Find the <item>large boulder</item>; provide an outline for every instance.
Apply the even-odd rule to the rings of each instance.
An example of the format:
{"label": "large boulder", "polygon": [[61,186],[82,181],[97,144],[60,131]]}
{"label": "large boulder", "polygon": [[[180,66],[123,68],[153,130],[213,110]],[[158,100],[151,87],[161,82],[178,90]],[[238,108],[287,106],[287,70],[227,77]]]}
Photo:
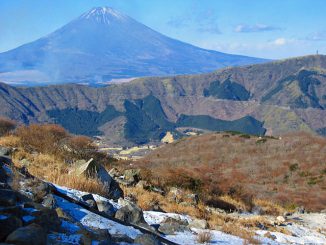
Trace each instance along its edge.
{"label": "large boulder", "polygon": [[176,219],[169,217],[168,217],[161,223],[158,229],[158,231],[162,232],[164,234],[168,235],[172,235],[178,232],[190,231],[190,229],[186,226],[188,226],[188,222],[185,220]]}
{"label": "large boulder", "polygon": [[39,225],[35,224],[32,224],[25,227],[21,227],[17,229],[10,234],[9,235],[6,240],[6,243],[10,244],[25,245],[31,245],[29,244],[38,245],[42,245],[46,244],[47,236],[47,235],[44,229]]}
{"label": "large boulder", "polygon": [[135,244],[146,245],[161,245],[162,243],[156,238],[152,235],[148,234],[142,234],[138,235],[134,241]]}
{"label": "large boulder", "polygon": [[88,177],[98,178],[101,182],[106,183],[109,187],[113,179],[108,173],[103,166],[95,162],[93,158],[92,158],[88,161],[84,160],[80,160],[75,163],[75,168],[72,172],[78,175],[84,175]]}
{"label": "large boulder", "polygon": [[56,210],[48,208],[36,203],[26,203],[25,202],[24,207],[29,207],[37,210],[35,210],[26,216],[24,217],[28,218],[24,220],[24,222],[27,226],[27,224],[35,223],[39,225],[48,232],[49,231],[58,231],[60,227],[61,223],[61,221],[58,216]]}
{"label": "large boulder", "polygon": [[49,194],[47,195],[43,198],[42,206],[43,205],[45,207],[52,209],[56,209],[58,206],[57,202],[54,196],[55,195]]}
{"label": "large boulder", "polygon": [[10,164],[12,163],[11,156],[13,150],[10,148],[0,146],[0,163]]}
{"label": "large boulder", "polygon": [[134,184],[135,183],[139,181],[140,179],[140,174],[141,170],[139,169],[127,169],[126,171],[125,169],[123,176],[124,174],[124,179],[129,182]]}
{"label": "large boulder", "polygon": [[95,178],[99,179],[102,183],[106,185],[108,189],[108,197],[112,199],[116,200],[123,196],[123,192],[117,182],[113,179],[102,165],[97,163],[92,159],[88,160],[90,161],[81,160],[77,161],[73,170],[70,172],[71,174],[84,175],[88,177]]}
{"label": "large boulder", "polygon": [[208,224],[206,220],[198,219],[193,219],[189,221],[189,223],[188,227],[193,228],[202,229],[206,229],[208,228]]}
{"label": "large boulder", "polygon": [[116,212],[114,207],[109,201],[99,200],[95,203],[97,203],[98,210],[101,212],[102,212],[111,217],[115,217],[114,216]]}
{"label": "large boulder", "polygon": [[0,189],[0,206],[11,206],[15,205],[18,199],[17,193],[15,191],[6,189]]}
{"label": "large boulder", "polygon": [[2,241],[11,233],[15,230],[22,226],[22,221],[18,218],[16,216],[10,215],[5,215],[1,214],[0,217],[0,241]]}
{"label": "large boulder", "polygon": [[128,203],[128,204],[124,206],[117,211],[115,215],[115,219],[116,218],[123,221],[127,223],[138,224],[147,224],[144,219],[142,209],[135,205],[130,203]]}
{"label": "large boulder", "polygon": [[184,191],[181,189],[175,187],[171,187],[167,195],[169,200],[174,202],[179,203],[185,206],[194,206],[198,205],[199,199],[199,198],[198,194],[192,193],[188,193]]}

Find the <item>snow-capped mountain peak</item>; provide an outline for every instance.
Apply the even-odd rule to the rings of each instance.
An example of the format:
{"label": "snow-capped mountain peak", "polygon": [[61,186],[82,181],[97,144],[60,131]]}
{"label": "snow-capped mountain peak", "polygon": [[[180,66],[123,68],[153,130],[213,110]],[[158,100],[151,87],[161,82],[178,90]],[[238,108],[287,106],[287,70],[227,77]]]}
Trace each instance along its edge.
{"label": "snow-capped mountain peak", "polygon": [[96,7],[94,8],[80,16],[81,19],[94,20],[97,22],[106,24],[110,24],[111,21],[118,20],[122,21],[127,19],[129,17],[116,10],[109,7]]}

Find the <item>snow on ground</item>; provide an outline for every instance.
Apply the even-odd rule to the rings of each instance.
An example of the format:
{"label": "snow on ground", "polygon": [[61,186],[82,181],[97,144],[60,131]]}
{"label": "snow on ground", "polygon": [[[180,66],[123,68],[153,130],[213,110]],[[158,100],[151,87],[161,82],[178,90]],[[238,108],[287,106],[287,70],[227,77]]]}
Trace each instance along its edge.
{"label": "snow on ground", "polygon": [[59,197],[56,197],[57,202],[59,207],[67,213],[76,220],[80,222],[83,226],[91,228],[103,229],[107,229],[110,234],[124,234],[134,239],[138,236],[141,232],[131,226],[125,226],[100,216],[89,211],[77,205],[78,204],[71,203]]}
{"label": "snow on ground", "polygon": [[[293,234],[292,236],[277,232],[268,232],[276,238],[273,240],[263,236],[269,231],[263,230],[256,231],[257,237],[263,244],[326,244],[326,238],[323,234],[319,233],[317,229],[325,229],[326,223],[326,214],[305,214],[290,218],[292,222],[283,227]],[[138,235],[142,233],[131,226],[125,226],[108,219],[102,217],[65,200],[59,197],[56,197],[59,205],[62,209],[76,220],[80,222],[83,226],[91,228],[108,229],[109,233],[114,234],[124,234],[134,239]],[[212,240],[210,244],[244,244],[244,239],[215,230],[201,229],[196,229],[192,228],[190,231],[180,232],[173,235],[167,235],[166,238],[178,244],[191,245],[195,245],[200,244],[196,242],[197,234],[201,232],[210,232],[212,235]],[[183,215],[172,213],[166,213],[150,211],[144,211],[144,217],[146,222],[150,225],[157,225],[163,222],[168,217],[189,221],[193,218],[187,215]],[[82,196],[88,193],[60,186],[56,186],[59,191],[79,201]],[[93,193],[95,200],[109,201],[116,209],[120,208],[120,205],[112,200],[107,199]],[[65,241],[77,240],[80,238],[73,236],[66,236],[61,234],[59,238]],[[79,229],[79,227],[69,223],[63,223],[62,225],[67,229]]]}

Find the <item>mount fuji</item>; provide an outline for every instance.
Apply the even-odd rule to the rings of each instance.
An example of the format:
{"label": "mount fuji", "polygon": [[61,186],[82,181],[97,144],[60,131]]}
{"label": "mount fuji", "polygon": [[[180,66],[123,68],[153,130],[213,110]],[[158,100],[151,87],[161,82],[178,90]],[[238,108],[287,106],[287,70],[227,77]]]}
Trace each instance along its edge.
{"label": "mount fuji", "polygon": [[28,85],[58,83],[86,83],[90,84],[106,82],[112,79],[181,74],[192,74],[209,72],[222,67],[259,63],[264,62],[264,59],[228,54],[200,48],[168,37],[140,23],[128,16],[116,10],[106,7],[99,7],[90,10],[71,22],[50,34],[33,42],[21,46],[17,48],[0,54],[0,81],[8,83]]}

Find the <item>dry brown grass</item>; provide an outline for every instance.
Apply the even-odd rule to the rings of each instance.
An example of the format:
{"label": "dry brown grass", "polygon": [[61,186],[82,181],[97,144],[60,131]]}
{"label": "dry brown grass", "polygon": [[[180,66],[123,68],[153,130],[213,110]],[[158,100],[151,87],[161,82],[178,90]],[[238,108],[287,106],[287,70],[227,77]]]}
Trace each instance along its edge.
{"label": "dry brown grass", "polygon": [[1,136],[5,135],[9,133],[13,130],[14,130],[17,124],[13,121],[7,118],[1,117],[0,118],[0,136]]}
{"label": "dry brown grass", "polygon": [[213,236],[211,232],[207,231],[203,232],[199,232],[197,235],[197,242],[202,243],[210,243],[212,239]]}
{"label": "dry brown grass", "polygon": [[[239,208],[249,210],[257,204],[264,205],[263,209],[266,213],[275,214],[283,212],[281,206],[293,207],[302,205],[309,210],[316,211],[323,209],[326,198],[326,172],[325,168],[326,150],[326,139],[305,133],[297,133],[282,136],[282,140],[265,137],[263,143],[256,143],[259,139],[253,136],[249,139],[245,139],[236,135],[225,138],[223,134],[213,133],[184,139],[157,149],[143,159],[135,163],[133,166],[151,170],[150,178],[146,180],[163,187],[174,186],[190,189],[201,194],[202,200],[206,200],[215,196],[219,197],[226,194],[230,195],[236,201],[235,205]],[[269,200],[280,205],[271,205],[262,201],[255,203],[255,200]]]}
{"label": "dry brown grass", "polygon": [[260,244],[260,242],[256,239],[254,238],[255,234],[254,232],[244,228],[237,224],[233,223],[227,223],[223,225],[221,230],[226,233],[229,234],[240,237],[241,238],[248,242],[250,244]]}
{"label": "dry brown grass", "polygon": [[16,136],[12,135],[8,135],[6,136],[0,137],[0,144],[1,146],[12,147],[18,147],[20,142],[20,138]]}
{"label": "dry brown grass", "polygon": [[104,196],[107,196],[107,187],[98,180],[93,178],[88,178],[82,175],[81,176],[77,176],[69,173],[69,166],[56,158],[54,155],[44,154],[34,154],[34,155],[21,151],[15,153],[13,160],[17,167],[22,167],[19,161],[23,155],[23,158],[28,159],[31,163],[27,168],[30,173],[35,176],[44,180],[63,186],[87,192],[94,193]]}
{"label": "dry brown grass", "polygon": [[23,159],[28,160],[30,164],[25,166],[31,174],[37,177],[54,183],[60,185],[87,192],[95,193],[105,196],[107,195],[107,187],[100,182],[99,180],[82,176],[69,175],[70,163],[74,161],[83,158],[87,160],[92,157],[101,163],[109,163],[112,159],[99,153],[89,138],[82,136],[75,136],[68,134],[61,126],[49,124],[41,125],[34,124],[32,125],[19,127],[14,134],[7,135],[0,138],[0,145],[17,148],[13,155],[13,161],[16,166],[22,167],[21,160]]}

